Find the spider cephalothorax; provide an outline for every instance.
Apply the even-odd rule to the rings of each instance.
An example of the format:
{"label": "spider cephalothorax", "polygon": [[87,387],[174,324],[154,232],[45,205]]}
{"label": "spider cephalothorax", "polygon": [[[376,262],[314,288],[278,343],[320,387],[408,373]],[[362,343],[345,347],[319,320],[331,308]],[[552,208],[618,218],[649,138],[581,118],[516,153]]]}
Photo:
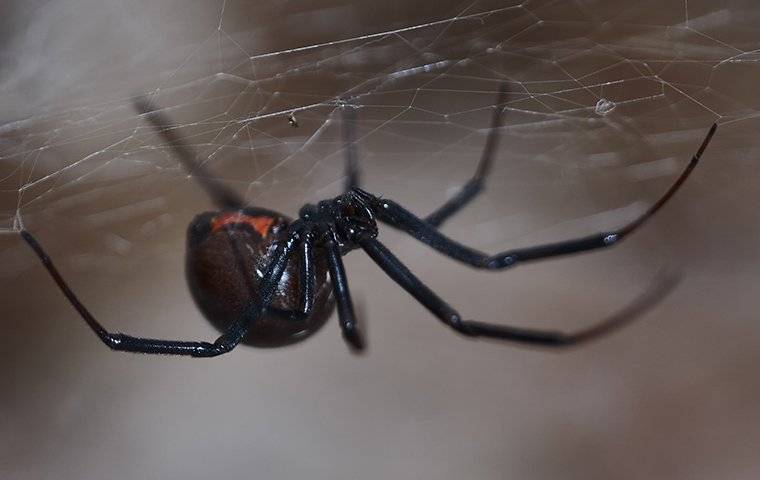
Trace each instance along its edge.
{"label": "spider cephalothorax", "polygon": [[197,163],[195,153],[180,139],[170,121],[142,99],[135,104],[174,151],[180,161],[209,195],[220,211],[201,214],[189,225],[187,245],[187,280],[194,299],[207,319],[224,333],[214,342],[150,339],[108,332],[78,300],[35,238],[23,229],[21,235],[41,260],[66,297],[102,341],[114,350],[207,357],[224,354],[242,342],[258,346],[280,346],[302,340],[322,326],[335,304],[344,338],[354,350],[362,350],[364,343],[357,324],[341,256],[361,248],[392,279],[445,324],[461,334],[558,348],[582,343],[629,323],[662,297],[674,284],[674,278],[668,277],[620,313],[584,330],[569,334],[466,320],[411,272],[378,238],[378,221],[402,231],[444,255],[476,269],[501,270],[527,262],[610,247],[634,232],[666,204],[694,169],[718,126],[713,125],[692,160],[668,190],[644,213],[621,228],[563,241],[511,250],[490,255],[458,243],[441,233],[438,227],[480,193],[497,147],[502,107],[507,97],[506,85],[501,87],[493,112],[490,132],[474,176],[450,200],[422,219],[395,202],[359,189],[359,168],[353,140],[355,108],[343,106],[347,180],[345,194],[301,208],[296,221],[271,210],[251,207]]}
{"label": "spider cephalothorax", "polygon": [[378,233],[378,228],[374,213],[367,198],[362,190],[354,188],[343,194],[333,199],[321,201],[316,206],[308,204],[301,208],[299,215],[301,220],[311,227],[309,229],[320,235],[331,235],[341,248],[344,254],[359,247],[359,240],[365,238],[375,238]]}

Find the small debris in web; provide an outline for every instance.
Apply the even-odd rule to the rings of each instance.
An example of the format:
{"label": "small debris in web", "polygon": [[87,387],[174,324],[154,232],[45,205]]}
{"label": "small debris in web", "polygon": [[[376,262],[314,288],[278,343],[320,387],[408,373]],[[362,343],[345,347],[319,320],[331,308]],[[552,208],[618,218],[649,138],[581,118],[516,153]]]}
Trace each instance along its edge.
{"label": "small debris in web", "polygon": [[602,98],[597,103],[595,107],[595,113],[602,116],[605,116],[611,112],[616,108],[616,103],[608,99]]}

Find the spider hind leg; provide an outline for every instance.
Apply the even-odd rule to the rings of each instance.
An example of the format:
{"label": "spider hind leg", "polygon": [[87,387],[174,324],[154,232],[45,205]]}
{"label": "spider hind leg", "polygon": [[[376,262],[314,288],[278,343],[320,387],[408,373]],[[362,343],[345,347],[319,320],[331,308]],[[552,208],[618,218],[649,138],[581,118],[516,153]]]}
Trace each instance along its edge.
{"label": "spider hind leg", "polygon": [[490,338],[545,347],[556,348],[575,346],[593,340],[621,328],[639,318],[668,294],[677,285],[678,277],[673,274],[662,275],[657,282],[625,309],[590,327],[573,333],[522,328],[468,320],[463,320],[459,313],[442,299],[413,274],[406,266],[381,243],[375,239],[366,239],[361,242],[362,248],[385,273],[445,324],[466,336]]}

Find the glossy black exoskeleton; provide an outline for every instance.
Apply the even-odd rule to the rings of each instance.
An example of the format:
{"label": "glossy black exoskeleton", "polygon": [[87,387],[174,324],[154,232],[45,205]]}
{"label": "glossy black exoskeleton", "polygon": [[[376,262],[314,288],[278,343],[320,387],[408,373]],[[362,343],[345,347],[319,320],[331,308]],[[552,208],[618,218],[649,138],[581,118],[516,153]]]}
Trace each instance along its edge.
{"label": "glossy black exoskeleton", "polygon": [[445,324],[464,336],[492,338],[548,347],[563,347],[582,343],[627,324],[662,297],[676,283],[672,276],[664,279],[625,310],[589,328],[573,333],[528,329],[462,319],[458,312],[433,292],[378,240],[378,221],[400,230],[440,253],[476,269],[501,270],[526,262],[612,247],[635,231],[657,212],[683,184],[696,165],[718,126],[713,125],[693,158],[672,185],[650,208],[622,228],[564,241],[510,250],[491,255],[473,249],[444,236],[438,227],[471,200],[482,190],[497,145],[502,105],[506,102],[507,88],[502,86],[493,112],[490,132],[475,175],[450,199],[423,220],[391,200],[377,197],[359,188],[359,171],[354,139],[354,107],[343,106],[347,167],[346,191],[340,196],[302,207],[295,221],[274,211],[250,207],[239,196],[206,171],[193,152],[176,133],[176,127],[144,100],[135,104],[174,151],[184,168],[198,181],[219,209],[198,215],[188,227],[186,273],[191,294],[205,317],[223,333],[215,342],[152,339],[108,332],[88,311],[65,282],[37,240],[23,228],[21,235],[34,251],[65,296],[100,339],[114,350],[146,353],[212,357],[228,352],[241,342],[260,347],[282,346],[303,340],[324,325],[335,303],[343,335],[351,349],[362,350],[364,343],[358,327],[341,257],[354,249],[362,249],[386,274]]}

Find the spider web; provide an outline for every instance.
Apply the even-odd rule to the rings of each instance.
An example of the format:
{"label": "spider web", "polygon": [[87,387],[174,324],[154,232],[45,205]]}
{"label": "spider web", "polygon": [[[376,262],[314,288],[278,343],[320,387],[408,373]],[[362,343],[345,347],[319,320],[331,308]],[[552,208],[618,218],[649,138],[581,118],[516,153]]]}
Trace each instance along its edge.
{"label": "spider web", "polygon": [[[0,24],[0,271],[3,308],[3,362],[0,443],[2,478],[109,478],[198,476],[308,478],[758,478],[757,296],[760,224],[757,220],[760,42],[758,0],[667,0],[385,1],[87,0],[4,0]],[[682,169],[713,122],[720,126],[699,167],[675,198],[647,227],[613,251],[544,264],[496,277],[451,265],[406,237],[384,228],[381,239],[427,284],[469,319],[574,332],[624,308],[652,283],[652,272],[670,254],[686,271],[684,283],[635,326],[587,349],[560,357],[459,338],[440,325],[360,253],[345,257],[358,314],[366,323],[372,354],[359,362],[347,359],[335,318],[320,338],[287,351],[237,351],[222,362],[190,362],[108,354],[68,304],[18,234],[22,225],[39,238],[79,297],[109,329],[147,337],[213,340],[216,333],[197,311],[181,278],[184,228],[210,201],[132,106],[133,97],[145,94],[176,123],[177,132],[206,166],[249,202],[293,215],[301,205],[340,193],[344,179],[343,111],[357,109],[356,142],[366,188],[425,215],[448,198],[472,175],[484,145],[496,94],[504,81],[509,87],[499,146],[485,192],[444,227],[456,240],[492,252],[616,227],[656,199]]]}
{"label": "spider web", "polygon": [[[733,150],[747,156],[756,152],[751,137],[759,109],[754,89],[760,40],[753,26],[758,16],[742,2],[657,1],[632,4],[602,1],[448,2],[428,7],[397,5],[384,11],[371,3],[342,6],[247,5],[232,1],[143,4],[72,0],[50,3],[36,10],[18,9],[12,19],[0,80],[3,107],[0,122],[0,231],[14,233],[23,225],[35,231],[54,232],[60,244],[77,244],[78,263],[123,266],[136,244],[155,243],[158,249],[176,248],[174,231],[207,206],[208,200],[132,106],[132,97],[146,94],[173,119],[182,138],[194,147],[203,163],[250,202],[294,214],[300,205],[339,193],[344,178],[341,109],[358,109],[357,140],[367,189],[396,199],[423,214],[442,202],[471,175],[484,143],[496,93],[501,82],[509,85],[501,144],[487,194],[453,229],[453,233],[480,232],[483,247],[569,224],[587,232],[590,226],[616,224],[630,212],[617,207],[651,201],[654,190],[678,171],[712,121],[741,139]],[[12,266],[14,253],[6,251],[6,263]]]}

